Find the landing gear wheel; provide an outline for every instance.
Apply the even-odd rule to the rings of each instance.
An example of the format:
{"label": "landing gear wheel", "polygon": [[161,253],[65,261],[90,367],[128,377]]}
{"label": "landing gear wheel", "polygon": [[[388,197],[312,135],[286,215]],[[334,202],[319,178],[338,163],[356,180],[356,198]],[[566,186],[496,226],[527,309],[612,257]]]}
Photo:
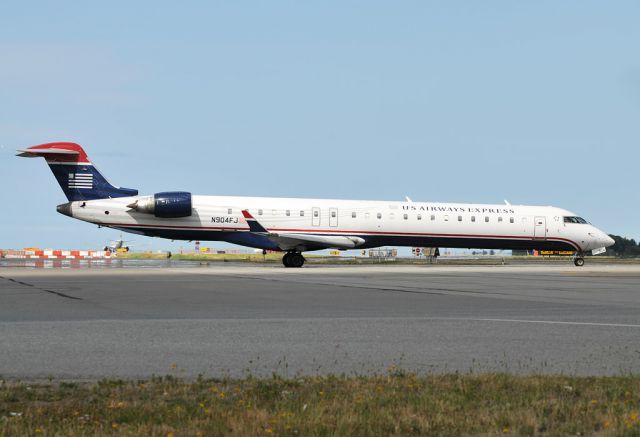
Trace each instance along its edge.
{"label": "landing gear wheel", "polygon": [[579,267],[583,266],[585,261],[584,262],[584,258],[580,257],[578,257],[574,259],[574,264]]}
{"label": "landing gear wheel", "polygon": [[284,255],[282,260],[285,267],[291,267],[298,268],[303,266],[305,260],[301,253],[293,252],[289,252]]}
{"label": "landing gear wheel", "polygon": [[284,266],[287,267],[291,267],[290,260],[290,253],[287,253],[283,256],[282,261]]}
{"label": "landing gear wheel", "polygon": [[305,260],[301,253],[293,253],[291,257],[291,261],[292,267],[294,267],[298,268],[302,267],[305,261]]}

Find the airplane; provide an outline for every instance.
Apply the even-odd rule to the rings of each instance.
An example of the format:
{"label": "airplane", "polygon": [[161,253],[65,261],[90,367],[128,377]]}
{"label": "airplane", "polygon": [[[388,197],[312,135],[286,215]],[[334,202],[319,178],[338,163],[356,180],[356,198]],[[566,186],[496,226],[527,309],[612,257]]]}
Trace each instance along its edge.
{"label": "airplane", "polygon": [[104,251],[117,252],[123,251],[124,252],[128,252],[130,249],[130,245],[124,245],[132,240],[123,240],[122,236],[118,239],[108,241],[104,248]]}
{"label": "airplane", "polygon": [[264,250],[280,251],[284,253],[282,261],[285,267],[302,267],[305,261],[302,252],[327,249],[364,249],[390,245],[397,246],[572,251],[574,264],[582,267],[586,253],[600,254],[615,242],[612,238],[572,212],[551,206],[505,205],[415,202],[408,198],[404,201],[377,201],[287,198],[212,196],[196,195],[182,191],[159,192],[151,195],[139,195],[138,190],[114,186],[96,169],[81,146],[70,142],[52,142],[17,151],[21,157],[44,157],[69,202],[57,206],[57,212],[76,219],[126,232],[175,240],[194,240],[221,241]]}

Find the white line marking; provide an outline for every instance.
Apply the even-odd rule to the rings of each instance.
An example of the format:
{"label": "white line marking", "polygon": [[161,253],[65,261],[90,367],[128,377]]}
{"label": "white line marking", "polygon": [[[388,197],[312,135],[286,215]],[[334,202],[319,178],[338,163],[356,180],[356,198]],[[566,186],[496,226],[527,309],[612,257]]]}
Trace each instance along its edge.
{"label": "white line marking", "polygon": [[543,320],[510,319],[503,319],[481,318],[476,318],[472,319],[458,319],[460,320],[481,321],[500,322],[523,323],[551,324],[569,325],[590,326],[617,327],[621,327],[640,328],[639,324],[606,323],[586,322],[557,321]]}

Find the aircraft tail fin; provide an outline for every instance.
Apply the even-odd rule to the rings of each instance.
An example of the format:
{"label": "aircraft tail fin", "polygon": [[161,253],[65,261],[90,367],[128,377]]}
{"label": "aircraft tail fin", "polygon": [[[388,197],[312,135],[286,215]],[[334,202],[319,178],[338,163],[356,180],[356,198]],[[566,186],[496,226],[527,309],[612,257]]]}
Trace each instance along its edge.
{"label": "aircraft tail fin", "polygon": [[134,196],[138,194],[138,190],[113,186],[93,165],[80,145],[68,142],[54,142],[35,146],[22,150],[18,150],[18,156],[25,157],[44,157],[59,184],[69,201],[88,200]]}

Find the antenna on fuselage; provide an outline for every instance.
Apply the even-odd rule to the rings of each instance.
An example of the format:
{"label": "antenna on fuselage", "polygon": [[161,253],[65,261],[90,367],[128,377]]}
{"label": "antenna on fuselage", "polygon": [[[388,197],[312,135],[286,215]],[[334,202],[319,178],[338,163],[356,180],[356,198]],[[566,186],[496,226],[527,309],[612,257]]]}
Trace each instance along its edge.
{"label": "antenna on fuselage", "polygon": [[408,203],[412,203],[413,202],[411,198],[409,196],[405,196],[405,198]]}
{"label": "antenna on fuselage", "polygon": [[505,199],[504,201],[507,206],[511,206],[510,202],[509,201]]}

